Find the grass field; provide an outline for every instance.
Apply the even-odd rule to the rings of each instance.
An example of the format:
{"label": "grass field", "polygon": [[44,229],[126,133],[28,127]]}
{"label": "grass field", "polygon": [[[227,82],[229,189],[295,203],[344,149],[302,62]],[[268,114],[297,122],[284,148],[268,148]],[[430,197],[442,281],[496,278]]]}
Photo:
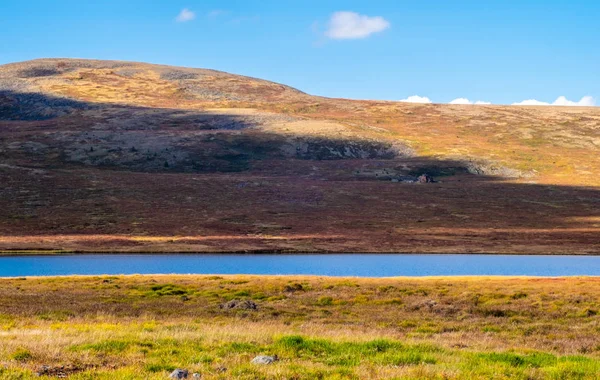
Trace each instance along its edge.
{"label": "grass field", "polygon": [[[600,375],[600,278],[497,278],[491,277],[358,279],[354,278],[236,276],[107,276],[101,277],[22,278],[0,279],[0,379],[37,379],[36,373],[45,365],[48,374],[66,373],[71,379],[164,379],[175,367],[201,373],[203,379],[389,379],[598,379]],[[277,354],[281,360],[270,366],[252,365],[250,360],[258,354]],[[231,300],[249,300],[257,305],[257,310],[241,308],[225,309],[219,306]]]}

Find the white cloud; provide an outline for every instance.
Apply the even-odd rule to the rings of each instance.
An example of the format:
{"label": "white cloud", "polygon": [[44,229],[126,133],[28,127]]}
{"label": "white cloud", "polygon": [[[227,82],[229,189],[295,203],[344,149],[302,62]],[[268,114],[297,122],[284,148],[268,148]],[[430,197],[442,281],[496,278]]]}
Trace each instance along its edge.
{"label": "white cloud", "polygon": [[415,95],[413,96],[409,96],[408,98],[400,100],[400,102],[415,103],[432,103],[432,101],[427,97],[423,97]]}
{"label": "white cloud", "polygon": [[560,96],[552,103],[545,102],[532,99],[521,101],[523,102],[513,103],[513,105],[529,106],[533,105],[534,106],[551,106],[549,105],[558,106],[595,106],[595,99],[590,96],[585,96],[581,98],[578,102],[568,100],[565,96]]}
{"label": "white cloud", "polygon": [[553,105],[562,106],[595,106],[595,102],[594,98],[590,96],[586,96],[582,97],[580,101],[576,102],[568,100],[565,96],[560,96],[553,104]]}
{"label": "white cloud", "polygon": [[532,105],[535,106],[546,106],[550,105],[549,103],[540,101],[533,99],[530,99],[515,103],[514,103],[511,105],[524,106],[528,106]]}
{"label": "white cloud", "polygon": [[488,105],[492,103],[488,102],[487,102],[479,100],[474,102],[473,102],[466,98],[457,98],[448,103],[451,104],[468,105],[472,104],[479,105]]}
{"label": "white cloud", "polygon": [[[515,103],[511,105],[523,106],[584,106],[591,107],[596,106],[596,100],[591,96],[584,96],[578,101],[574,101],[568,100],[565,96],[561,96],[551,103],[530,99]],[[472,101],[467,98],[457,98],[447,103],[454,105],[490,105],[493,103],[479,100],[475,101]],[[400,100],[400,102],[415,103],[432,103],[431,98],[414,95],[404,99]]]}
{"label": "white cloud", "polygon": [[448,103],[451,104],[462,104],[460,105],[468,104],[472,104],[472,102],[466,98],[457,98]]}
{"label": "white cloud", "polygon": [[390,27],[390,23],[382,17],[379,16],[371,17],[353,12],[343,11],[333,13],[329,21],[328,28],[324,35],[331,39],[358,39],[365,38],[375,33],[382,32]]}
{"label": "white cloud", "polygon": [[186,8],[183,8],[176,18],[177,23],[178,22],[187,22],[193,20],[196,16],[195,12],[192,11]]}

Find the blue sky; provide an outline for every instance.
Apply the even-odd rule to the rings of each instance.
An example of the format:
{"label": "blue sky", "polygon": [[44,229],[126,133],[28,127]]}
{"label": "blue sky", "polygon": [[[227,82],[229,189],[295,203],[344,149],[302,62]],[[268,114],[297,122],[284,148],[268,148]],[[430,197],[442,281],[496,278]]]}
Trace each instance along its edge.
{"label": "blue sky", "polygon": [[596,0],[413,1],[391,0],[352,1],[196,0],[145,1],[133,0],[76,1],[72,0],[0,0],[0,64],[44,57],[73,57],[128,60],[217,69],[281,82],[313,94],[335,97],[399,100],[413,96],[426,97],[435,102],[446,103],[458,98],[502,104],[509,104],[529,99],[550,103],[563,96],[570,101],[578,101],[586,95],[600,100],[600,2]]}

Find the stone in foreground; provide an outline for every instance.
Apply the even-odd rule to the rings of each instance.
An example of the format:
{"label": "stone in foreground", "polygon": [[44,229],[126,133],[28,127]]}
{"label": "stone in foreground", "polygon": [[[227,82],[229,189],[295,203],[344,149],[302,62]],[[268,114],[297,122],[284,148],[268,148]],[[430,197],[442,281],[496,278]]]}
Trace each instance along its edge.
{"label": "stone in foreground", "polygon": [[277,361],[278,361],[278,359],[277,355],[271,356],[262,356],[262,355],[254,358],[252,361],[253,364],[267,365],[272,364]]}
{"label": "stone in foreground", "polygon": [[187,379],[189,374],[190,373],[186,370],[181,369],[177,369],[173,371],[169,376],[170,379]]}

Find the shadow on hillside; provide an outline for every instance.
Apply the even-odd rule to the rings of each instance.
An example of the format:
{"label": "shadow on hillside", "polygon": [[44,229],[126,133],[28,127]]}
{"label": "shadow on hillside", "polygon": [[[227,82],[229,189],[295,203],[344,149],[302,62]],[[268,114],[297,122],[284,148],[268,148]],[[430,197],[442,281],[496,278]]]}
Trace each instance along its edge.
{"label": "shadow on hillside", "polygon": [[[0,93],[0,119],[5,120],[0,131],[0,179],[0,234],[18,235],[30,232],[53,234],[75,233],[173,235],[201,231],[206,234],[248,235],[264,232],[261,226],[281,226],[294,233],[348,233],[364,239],[377,239],[395,228],[549,229],[598,226],[600,215],[600,191],[593,188],[512,183],[499,176],[474,175],[471,163],[408,156],[399,146],[368,140],[282,135],[262,131],[256,127],[266,122],[284,122],[290,118],[281,115],[245,114],[236,115],[188,110],[164,109],[73,101],[34,94],[12,93]],[[599,247],[600,240],[595,231],[562,237],[561,243]],[[438,184],[411,184],[396,180],[424,173],[434,176]],[[37,169],[61,169],[51,175],[35,174]],[[172,173],[213,173],[206,176],[176,175]],[[86,171],[94,166],[119,170]]]}
{"label": "shadow on hillside", "polygon": [[[205,111],[128,106],[116,104],[88,103],[33,93],[21,93],[5,91],[0,94],[0,120],[7,120],[3,125],[4,132],[18,132],[19,140],[5,140],[7,158],[16,160],[25,165],[32,159],[40,165],[80,164],[100,167],[147,172],[231,172],[248,170],[253,161],[271,159],[329,160],[354,159],[391,159],[398,156],[404,156],[408,150],[404,145],[372,140],[352,140],[323,137],[283,135],[263,131],[259,127],[264,124],[284,123],[297,120],[289,116],[264,113],[220,113],[216,111]],[[28,121],[24,125],[18,121]]]}
{"label": "shadow on hillside", "polygon": [[46,120],[61,116],[67,115],[77,110],[82,110],[89,109],[94,106],[90,103],[84,102],[67,98],[50,96],[41,93],[27,92],[21,92],[8,90],[4,90],[0,86],[0,121],[37,121]]}

